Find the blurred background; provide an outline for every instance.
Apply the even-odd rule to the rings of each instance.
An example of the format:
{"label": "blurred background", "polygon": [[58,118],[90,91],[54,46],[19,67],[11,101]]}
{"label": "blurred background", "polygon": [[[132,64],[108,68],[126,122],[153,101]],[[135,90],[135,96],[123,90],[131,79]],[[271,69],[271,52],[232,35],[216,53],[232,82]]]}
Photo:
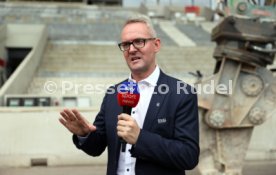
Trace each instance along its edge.
{"label": "blurred background", "polygon": [[[122,54],[117,45],[120,40],[120,32],[123,22],[130,16],[137,13],[148,15],[152,20],[156,31],[162,42],[162,48],[158,56],[158,63],[162,70],[192,85],[202,77],[208,77],[213,75],[217,61],[213,57],[216,42],[211,39],[212,30],[226,17],[218,13],[220,8],[224,12],[217,0],[139,0],[135,1],[125,0],[40,0],[28,1],[0,0],[0,139],[0,174],[6,175],[21,174],[91,174],[96,175],[105,173],[106,153],[95,159],[76,149],[72,142],[71,135],[58,121],[60,111],[64,108],[78,108],[92,123],[98,111],[105,91],[110,85],[116,84],[127,77],[129,73]],[[272,115],[263,123],[254,128],[246,154],[243,170],[245,174],[276,174],[276,135],[276,119]],[[274,62],[267,67],[272,70],[276,67]],[[258,1],[259,6],[263,6],[266,1]],[[189,174],[199,174],[197,168]],[[228,2],[235,4],[233,0]]]}

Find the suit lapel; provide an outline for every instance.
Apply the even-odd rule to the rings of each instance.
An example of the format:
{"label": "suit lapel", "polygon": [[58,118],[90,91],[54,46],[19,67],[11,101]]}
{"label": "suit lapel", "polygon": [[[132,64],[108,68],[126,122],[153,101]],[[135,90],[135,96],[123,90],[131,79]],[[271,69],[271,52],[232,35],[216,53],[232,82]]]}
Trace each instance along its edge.
{"label": "suit lapel", "polygon": [[[120,108],[117,104],[118,107],[117,106],[114,110],[114,114],[116,114],[114,124],[114,128],[115,140],[114,144],[116,151],[116,160],[115,158],[116,163],[116,167],[118,167],[119,156],[120,154],[121,146],[121,142],[118,136],[117,135],[117,115],[121,114],[123,111],[121,106]],[[117,99],[117,98],[116,96],[116,101]],[[117,92],[116,95],[117,96]],[[117,103],[117,101],[115,102]],[[114,106],[116,106],[115,104]]]}
{"label": "suit lapel", "polygon": [[152,125],[152,121],[153,123],[157,116],[157,115],[159,112],[160,108],[161,108],[166,95],[167,94],[161,93],[166,91],[162,88],[167,88],[163,85],[166,85],[168,88],[167,78],[165,74],[161,71],[160,72],[160,76],[158,80],[157,85],[154,90],[154,94],[152,96],[145,119],[143,127],[143,129],[147,130],[151,130],[150,129]]}

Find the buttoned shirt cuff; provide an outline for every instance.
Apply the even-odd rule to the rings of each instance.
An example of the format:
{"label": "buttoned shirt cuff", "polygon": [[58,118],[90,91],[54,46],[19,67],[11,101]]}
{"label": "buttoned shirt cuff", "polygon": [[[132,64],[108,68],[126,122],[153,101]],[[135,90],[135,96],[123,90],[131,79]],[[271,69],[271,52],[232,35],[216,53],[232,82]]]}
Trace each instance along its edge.
{"label": "buttoned shirt cuff", "polygon": [[88,134],[87,135],[83,137],[84,136],[77,136],[77,137],[79,141],[79,145],[83,145],[88,137],[90,133]]}

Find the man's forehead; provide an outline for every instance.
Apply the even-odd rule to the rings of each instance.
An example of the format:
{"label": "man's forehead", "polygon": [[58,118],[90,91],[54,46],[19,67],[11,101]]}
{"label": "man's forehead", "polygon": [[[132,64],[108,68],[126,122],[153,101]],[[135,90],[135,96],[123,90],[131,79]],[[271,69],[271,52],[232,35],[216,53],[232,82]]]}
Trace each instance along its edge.
{"label": "man's forehead", "polygon": [[146,26],[146,24],[143,28],[142,26],[140,27],[129,24],[130,25],[125,26],[121,34],[122,39],[123,37],[127,37],[137,35],[138,37],[141,36],[141,37],[148,36],[149,34],[149,30]]}
{"label": "man's forehead", "polygon": [[140,30],[145,31],[149,30],[147,25],[144,23],[138,22],[136,23],[131,23],[127,24],[123,27],[123,31],[128,30]]}
{"label": "man's forehead", "polygon": [[148,34],[148,31],[134,30],[126,30],[128,31],[124,31],[123,30],[122,35],[144,35]]}

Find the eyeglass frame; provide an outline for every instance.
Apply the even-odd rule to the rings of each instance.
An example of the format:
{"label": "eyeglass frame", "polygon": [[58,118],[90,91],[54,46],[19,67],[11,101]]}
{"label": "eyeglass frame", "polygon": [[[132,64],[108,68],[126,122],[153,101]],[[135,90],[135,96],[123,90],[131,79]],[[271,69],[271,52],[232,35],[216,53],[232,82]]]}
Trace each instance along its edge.
{"label": "eyeglass frame", "polygon": [[[145,47],[147,41],[151,40],[155,40],[157,38],[137,38],[131,41],[127,41],[119,43],[118,44],[119,49],[124,52],[129,50],[131,45],[132,45],[137,49],[139,49]],[[138,40],[142,40],[143,42],[143,46],[139,47],[138,47],[133,43]],[[122,47],[122,44],[125,44],[123,43],[128,44],[129,44],[128,49],[124,50]]]}

